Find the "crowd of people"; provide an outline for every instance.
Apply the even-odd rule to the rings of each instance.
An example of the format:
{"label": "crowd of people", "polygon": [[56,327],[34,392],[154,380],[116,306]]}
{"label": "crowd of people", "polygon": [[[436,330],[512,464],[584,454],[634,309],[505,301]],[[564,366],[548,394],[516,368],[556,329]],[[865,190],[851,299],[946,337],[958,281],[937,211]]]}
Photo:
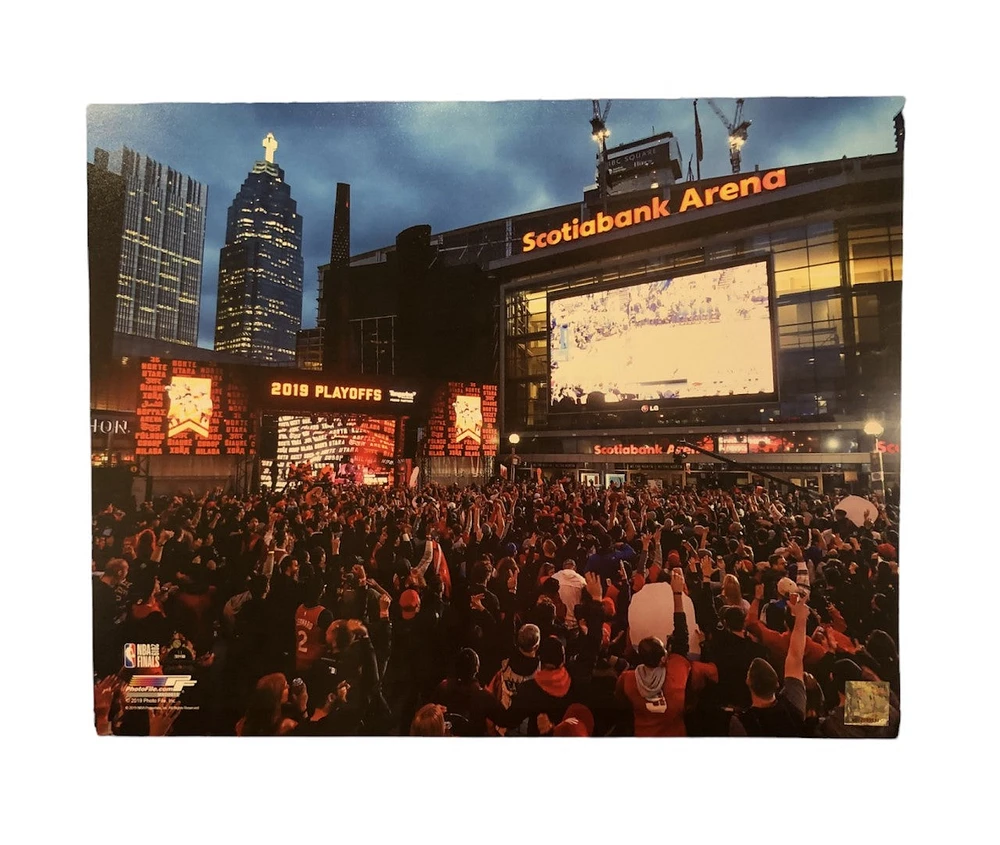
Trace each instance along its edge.
{"label": "crowd of people", "polygon": [[[127,511],[110,506],[95,515],[93,553],[93,646],[96,725],[101,734],[544,736],[896,736],[899,722],[898,598],[898,510],[875,499],[861,526],[836,509],[837,497],[752,487],[717,489],[594,488],[563,479],[463,487],[429,484],[418,489],[333,485],[329,477],[299,473],[285,489],[240,497],[220,490],[161,497]],[[888,722],[858,724],[848,701],[851,683],[866,680],[888,689]],[[165,696],[155,707],[133,705],[131,678],[159,674],[189,678],[178,697]],[[665,622],[650,628],[650,610]]]}

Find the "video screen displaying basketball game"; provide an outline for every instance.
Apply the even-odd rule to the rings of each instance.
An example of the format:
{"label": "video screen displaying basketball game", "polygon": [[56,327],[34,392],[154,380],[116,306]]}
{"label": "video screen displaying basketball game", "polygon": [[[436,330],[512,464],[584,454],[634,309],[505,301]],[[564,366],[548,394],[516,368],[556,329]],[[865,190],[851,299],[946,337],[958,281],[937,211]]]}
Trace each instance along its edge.
{"label": "video screen displaying basketball game", "polygon": [[549,300],[550,392],[552,405],[572,407],[603,404],[774,394],[776,390],[773,336],[767,261],[757,262],[614,289]]}
{"label": "video screen displaying basketball game", "polygon": [[[382,418],[359,415],[345,415],[336,417],[316,419],[302,416],[278,416],[277,421],[277,470],[276,489],[282,489],[287,482],[289,465],[310,462],[314,475],[319,476],[325,469],[337,482],[368,485],[394,483],[394,463],[397,420],[390,418]],[[262,470],[265,482],[271,482],[269,462]]]}

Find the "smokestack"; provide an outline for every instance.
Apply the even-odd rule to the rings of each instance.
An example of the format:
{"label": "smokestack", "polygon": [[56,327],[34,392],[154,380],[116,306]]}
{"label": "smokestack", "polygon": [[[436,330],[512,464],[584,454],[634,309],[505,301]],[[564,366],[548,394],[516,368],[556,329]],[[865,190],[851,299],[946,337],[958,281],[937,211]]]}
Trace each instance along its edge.
{"label": "smokestack", "polygon": [[330,263],[324,275],[318,321],[323,328],[323,370],[345,372],[349,362],[349,322],[350,304],[348,279],[350,262],[350,184],[337,183],[330,258]]}

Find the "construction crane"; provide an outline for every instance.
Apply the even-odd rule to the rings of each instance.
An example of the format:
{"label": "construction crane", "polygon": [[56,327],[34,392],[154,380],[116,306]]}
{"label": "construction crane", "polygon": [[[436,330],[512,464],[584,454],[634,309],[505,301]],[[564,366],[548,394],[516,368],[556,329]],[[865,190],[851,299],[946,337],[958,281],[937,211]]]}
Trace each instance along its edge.
{"label": "construction crane", "polygon": [[738,174],[741,169],[741,149],[747,140],[748,130],[752,121],[743,119],[742,115],[744,99],[736,99],[736,112],[731,122],[714,101],[709,99],[709,104],[726,127],[728,132],[728,141],[733,174]]}
{"label": "construction crane", "polygon": [[607,100],[602,113],[599,100],[592,100],[593,116],[590,122],[592,129],[592,138],[599,144],[598,167],[598,185],[601,198],[605,196],[607,188],[607,155],[606,140],[611,131],[607,128],[606,121],[612,101]]}

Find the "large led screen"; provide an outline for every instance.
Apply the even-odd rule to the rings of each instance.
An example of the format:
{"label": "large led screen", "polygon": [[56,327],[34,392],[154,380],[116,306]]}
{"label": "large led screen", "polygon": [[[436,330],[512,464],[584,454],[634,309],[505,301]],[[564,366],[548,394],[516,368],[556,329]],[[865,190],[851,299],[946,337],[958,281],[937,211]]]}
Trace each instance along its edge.
{"label": "large led screen", "polygon": [[[397,420],[390,418],[379,418],[360,415],[345,415],[331,418],[314,418],[299,416],[279,416],[277,420],[277,489],[282,489],[287,481],[289,465],[309,462],[315,475],[319,475],[328,468],[336,481],[367,485],[393,484],[396,430]],[[265,482],[270,480],[270,468],[263,472]]]}
{"label": "large led screen", "polygon": [[204,362],[177,360],[162,360],[156,357],[141,361],[140,397],[137,408],[138,428],[135,434],[135,454],[142,455],[241,455],[253,452],[247,391],[239,379],[219,365]]}
{"label": "large led screen", "polygon": [[499,434],[497,426],[497,387],[493,384],[451,382],[446,387],[442,386],[435,393],[429,423],[428,456],[433,457],[465,457],[494,456],[498,454]]}
{"label": "large led screen", "polygon": [[767,262],[763,261],[608,290],[554,299],[549,301],[550,393],[552,404],[558,407],[595,406],[601,403],[621,403],[769,394],[776,393],[772,323]]}

